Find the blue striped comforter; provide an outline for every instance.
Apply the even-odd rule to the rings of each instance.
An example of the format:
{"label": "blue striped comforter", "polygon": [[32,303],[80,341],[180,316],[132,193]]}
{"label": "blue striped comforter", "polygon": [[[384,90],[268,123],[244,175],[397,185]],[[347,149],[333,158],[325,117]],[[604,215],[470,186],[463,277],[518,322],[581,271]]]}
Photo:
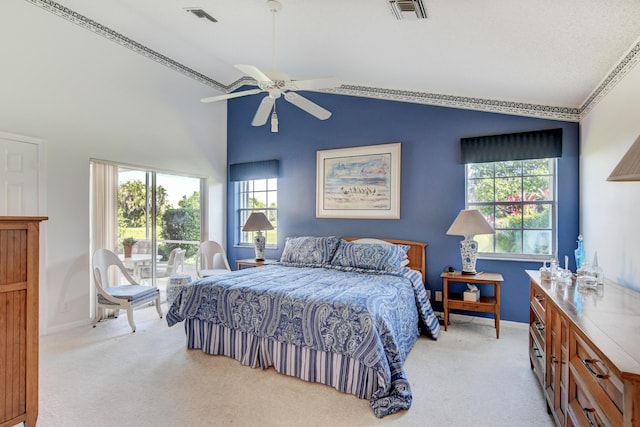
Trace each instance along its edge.
{"label": "blue striped comforter", "polygon": [[403,369],[404,361],[420,333],[419,324],[426,326],[427,333],[435,339],[439,332],[439,323],[431,308],[419,273],[404,267],[398,273],[364,273],[337,267],[298,267],[278,265],[241,270],[200,280],[183,288],[166,315],[169,327],[186,319],[196,319],[284,343],[350,357],[378,372],[379,388],[371,394],[370,403],[376,416],[381,417],[410,407],[412,399],[409,383]]}

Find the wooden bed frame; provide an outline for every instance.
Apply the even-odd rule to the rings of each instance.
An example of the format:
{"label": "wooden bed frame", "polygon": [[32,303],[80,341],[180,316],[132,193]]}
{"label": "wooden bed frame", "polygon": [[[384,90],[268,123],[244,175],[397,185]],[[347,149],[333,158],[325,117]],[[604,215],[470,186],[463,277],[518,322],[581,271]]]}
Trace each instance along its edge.
{"label": "wooden bed frame", "polygon": [[[426,248],[428,244],[420,242],[393,239],[379,238],[375,238],[394,244],[400,244],[409,246],[410,248],[407,252],[407,256],[409,260],[409,264],[408,267],[421,272],[423,284],[426,284]],[[361,239],[361,237],[343,237],[342,240],[351,241]]]}

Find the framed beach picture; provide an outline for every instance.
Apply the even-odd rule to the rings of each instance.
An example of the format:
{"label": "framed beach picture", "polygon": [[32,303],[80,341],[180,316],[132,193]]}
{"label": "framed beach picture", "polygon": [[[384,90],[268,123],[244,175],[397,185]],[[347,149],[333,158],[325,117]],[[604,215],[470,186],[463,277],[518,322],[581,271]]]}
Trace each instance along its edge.
{"label": "framed beach picture", "polygon": [[400,219],[400,179],[401,143],[386,144],[317,151],[317,164],[316,217],[322,218],[396,219]]}

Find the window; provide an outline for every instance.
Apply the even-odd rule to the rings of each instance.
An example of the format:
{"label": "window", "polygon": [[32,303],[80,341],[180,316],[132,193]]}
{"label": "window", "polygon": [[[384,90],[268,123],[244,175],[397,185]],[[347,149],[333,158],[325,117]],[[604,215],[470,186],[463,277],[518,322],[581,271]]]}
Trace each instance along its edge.
{"label": "window", "polygon": [[279,174],[279,159],[252,162],[231,164],[229,170],[229,180],[235,182],[236,208],[236,240],[238,245],[253,245],[254,232],[243,232],[242,228],[252,212],[264,212],[275,230],[265,230],[266,245],[273,248],[277,246],[277,178]]}
{"label": "window", "polygon": [[556,252],[556,171],[557,163],[555,158],[503,161],[483,163],[467,163],[466,168],[466,206],[470,209],[478,209],[495,229],[495,235],[481,235],[474,237],[479,246],[479,256],[488,258],[523,259],[547,259]]}
{"label": "window", "polygon": [[266,179],[257,179],[237,181],[238,209],[237,233],[239,245],[249,245],[253,246],[253,240],[255,232],[243,232],[242,227],[252,212],[263,212],[267,217],[273,226],[275,230],[264,231],[267,247],[277,247],[277,178],[268,178]]}

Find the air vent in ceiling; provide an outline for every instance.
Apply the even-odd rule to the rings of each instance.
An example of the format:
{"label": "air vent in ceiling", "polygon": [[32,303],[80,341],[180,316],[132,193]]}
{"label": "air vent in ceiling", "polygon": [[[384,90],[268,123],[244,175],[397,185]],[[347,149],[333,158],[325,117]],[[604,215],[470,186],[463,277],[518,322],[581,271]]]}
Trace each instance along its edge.
{"label": "air vent in ceiling", "polygon": [[197,17],[206,19],[214,23],[218,22],[215,18],[210,15],[203,10],[199,8],[185,8],[186,11],[191,13],[197,16]]}
{"label": "air vent in ceiling", "polygon": [[427,15],[426,10],[421,0],[390,0],[389,3],[391,9],[396,19],[401,20],[407,20],[426,19]]}

